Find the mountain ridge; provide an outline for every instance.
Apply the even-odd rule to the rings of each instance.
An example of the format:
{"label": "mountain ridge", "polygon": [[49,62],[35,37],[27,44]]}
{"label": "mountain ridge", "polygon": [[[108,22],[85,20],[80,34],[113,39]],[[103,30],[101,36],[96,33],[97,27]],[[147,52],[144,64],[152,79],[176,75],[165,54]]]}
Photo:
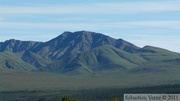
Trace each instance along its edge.
{"label": "mountain ridge", "polygon": [[12,39],[8,40],[4,41],[6,42],[1,42],[0,45],[0,52],[9,51],[15,53],[20,52],[25,50],[29,50],[33,48],[39,46],[37,45],[41,44],[41,42],[29,41],[23,41]]}
{"label": "mountain ridge", "polygon": [[114,46],[118,48],[129,52],[133,52],[138,50],[140,48],[132,44],[121,39],[115,39],[108,36],[104,35],[100,33],[91,32],[83,31],[78,31],[76,32],[65,32],[60,35],[57,37],[40,45],[40,47],[36,47],[34,50],[31,50],[35,53],[37,53],[45,57],[45,58],[56,59],[54,60],[61,59],[68,56],[72,54],[74,54],[85,51],[89,51],[89,50],[106,44]]}

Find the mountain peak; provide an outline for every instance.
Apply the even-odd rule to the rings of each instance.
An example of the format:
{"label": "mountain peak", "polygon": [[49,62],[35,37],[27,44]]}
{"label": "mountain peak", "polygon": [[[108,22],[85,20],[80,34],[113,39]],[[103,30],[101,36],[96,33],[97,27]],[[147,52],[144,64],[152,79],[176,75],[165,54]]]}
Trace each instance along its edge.
{"label": "mountain peak", "polygon": [[57,37],[63,36],[72,35],[86,35],[84,36],[89,35],[102,35],[107,37],[109,37],[103,34],[90,31],[87,31],[84,30],[80,31],[76,31],[74,32],[66,31]]}
{"label": "mountain peak", "polygon": [[12,43],[19,42],[21,40],[12,39],[8,39],[10,40],[6,40],[5,43]]}
{"label": "mountain peak", "polygon": [[12,39],[10,39],[8,40],[6,41],[19,41],[21,40]]}
{"label": "mountain peak", "polygon": [[118,40],[116,39],[103,34],[94,32],[86,31],[80,31],[72,32],[66,31],[57,37],[49,41],[44,43],[38,47],[32,52],[36,52],[40,54],[46,58],[55,60],[60,59],[61,59],[68,56],[72,54],[76,54],[81,52],[88,51],[91,49],[96,48],[100,46],[106,45],[110,45],[125,51],[129,52],[133,52],[138,50],[139,48],[136,46],[126,41],[118,39]]}

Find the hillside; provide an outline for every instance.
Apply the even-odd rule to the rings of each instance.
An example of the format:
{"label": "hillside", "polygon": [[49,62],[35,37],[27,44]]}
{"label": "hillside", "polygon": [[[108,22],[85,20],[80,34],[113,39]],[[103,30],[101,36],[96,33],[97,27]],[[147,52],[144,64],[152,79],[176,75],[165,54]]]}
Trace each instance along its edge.
{"label": "hillside", "polygon": [[141,65],[140,66],[137,70],[136,68],[137,71],[146,72],[159,72],[164,71],[168,72],[179,71],[180,69],[180,64],[179,59],[180,61],[180,55],[179,53],[171,52],[171,51],[156,47],[150,46],[146,46],[139,50],[140,51],[136,54],[138,54],[142,57],[148,61],[148,62],[145,63]]}
{"label": "hillside", "polygon": [[126,70],[137,67],[143,63],[147,61],[138,55],[126,52],[112,46],[108,45],[105,45],[91,50],[90,51],[77,54],[71,56],[63,59],[57,62],[53,63],[50,64],[45,67],[41,68],[42,71],[58,72],[62,73],[69,72],[74,72],[87,73],[85,72],[93,73],[106,70],[108,71],[109,70],[115,69]]}
{"label": "hillside", "polygon": [[77,54],[71,56],[61,60],[57,62],[54,62],[44,67],[40,68],[41,71],[53,72],[60,73],[78,73],[83,74],[90,73],[94,73],[106,71],[120,71],[137,73],[142,72],[147,73],[147,72],[151,73],[156,72],[169,72],[180,71],[179,64],[180,66],[180,54],[163,49],[150,46],[146,46],[141,49],[136,53],[129,53],[109,45],[105,45],[91,50],[90,51]]}
{"label": "hillside", "polygon": [[17,54],[16,54],[9,52],[0,52],[0,67],[2,68],[3,67],[8,69],[21,70],[31,71],[32,70],[36,70],[36,68],[25,62],[20,59]]}
{"label": "hillside", "polygon": [[45,66],[50,63],[50,61],[46,59],[45,59],[39,55],[36,54],[28,50],[25,51],[20,53],[21,57],[21,59],[27,63],[28,63],[37,68]]}

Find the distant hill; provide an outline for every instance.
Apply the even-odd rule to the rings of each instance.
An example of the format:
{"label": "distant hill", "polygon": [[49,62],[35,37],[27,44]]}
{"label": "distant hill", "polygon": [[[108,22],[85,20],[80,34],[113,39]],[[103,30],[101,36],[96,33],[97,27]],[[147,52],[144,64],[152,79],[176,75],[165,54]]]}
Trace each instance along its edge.
{"label": "distant hill", "polygon": [[156,47],[148,46],[147,46],[143,47],[143,48],[139,50],[138,54],[142,57],[147,60],[147,62],[141,65],[140,66],[140,67],[136,69],[136,71],[147,72],[152,72],[167,71],[165,72],[179,71],[180,69],[180,61],[179,63],[180,58],[180,54],[178,53],[172,52],[168,50],[163,49]]}
{"label": "distant hill", "polygon": [[30,50],[36,47],[41,44],[41,42],[27,41],[22,41],[13,39],[9,39],[11,40],[8,40],[4,42],[0,42],[0,52],[4,52],[7,51],[15,53],[20,52],[27,50]]}
{"label": "distant hill", "polygon": [[180,54],[156,47],[148,46],[141,48],[133,44],[122,39],[116,39],[100,33],[85,31],[78,31],[76,32],[65,32],[53,39],[49,41],[45,42],[23,41],[13,39],[5,41],[0,43],[0,67],[11,69],[21,70],[36,71],[41,71],[61,73],[73,73],[84,74],[99,73],[105,71],[121,71],[133,73],[146,72],[152,72],[165,71],[170,72],[174,71],[179,70],[180,60]]}

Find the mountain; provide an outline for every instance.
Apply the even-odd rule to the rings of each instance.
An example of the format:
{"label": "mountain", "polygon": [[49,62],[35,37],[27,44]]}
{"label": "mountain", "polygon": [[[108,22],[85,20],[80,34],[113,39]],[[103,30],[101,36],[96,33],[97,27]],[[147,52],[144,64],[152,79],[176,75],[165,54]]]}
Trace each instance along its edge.
{"label": "mountain", "polygon": [[4,52],[8,51],[10,52],[23,54],[21,58],[22,58],[23,61],[28,63],[37,68],[42,67],[46,65],[51,61],[54,61],[62,59],[74,54],[85,52],[103,45],[111,45],[115,47],[130,53],[136,52],[136,51],[140,48],[124,40],[120,39],[115,39],[108,36],[104,35],[100,33],[91,32],[85,31],[79,31],[77,32],[65,32],[57,37],[49,41],[45,42],[24,41],[22,41],[13,39],[5,41],[0,43],[0,52]]}
{"label": "mountain", "polygon": [[149,72],[168,71],[172,71],[179,70],[180,60],[180,54],[176,53],[163,49],[157,47],[147,46],[140,48],[133,44],[126,41],[122,39],[116,39],[99,33],[84,31],[79,31],[75,32],[65,32],[53,39],[49,41],[45,42],[23,41],[13,39],[5,41],[0,43],[0,67],[12,69],[26,70],[30,71],[32,70],[61,73],[97,73],[103,71],[116,71],[116,70],[136,73],[141,72]]}
{"label": "mountain", "polygon": [[77,72],[84,73],[88,72],[92,73],[104,70],[108,70],[117,69],[124,70],[131,69],[137,67],[141,64],[147,61],[138,55],[130,53],[127,52],[114,47],[109,45],[104,45],[86,52],[81,53],[70,56],[61,60],[57,62],[53,63],[50,64],[45,67],[41,68],[42,71],[58,72],[62,73],[67,72]]}
{"label": "mountain", "polygon": [[84,31],[79,31],[77,32],[65,32],[59,36],[47,42],[40,42],[26,41],[22,41],[13,39],[5,41],[0,43],[0,51],[2,52],[9,51],[15,53],[21,52],[27,50],[29,50],[36,54],[37,54],[47,59],[57,60],[71,55],[72,54],[80,53],[81,52],[88,51],[91,49],[96,48],[100,46],[107,45],[111,45],[122,50],[132,53],[138,50],[140,48],[124,40],[120,39],[115,39],[105,35],[99,33]]}
{"label": "mountain", "polygon": [[105,35],[99,33],[83,31],[79,31],[77,32],[65,32],[59,36],[49,41],[39,45],[39,46],[31,50],[34,52],[42,56],[47,59],[58,60],[62,59],[73,54],[76,54],[82,52],[88,51],[94,48],[105,45],[111,45],[122,50],[132,53],[138,50],[140,48],[128,42],[121,39],[115,39]]}

